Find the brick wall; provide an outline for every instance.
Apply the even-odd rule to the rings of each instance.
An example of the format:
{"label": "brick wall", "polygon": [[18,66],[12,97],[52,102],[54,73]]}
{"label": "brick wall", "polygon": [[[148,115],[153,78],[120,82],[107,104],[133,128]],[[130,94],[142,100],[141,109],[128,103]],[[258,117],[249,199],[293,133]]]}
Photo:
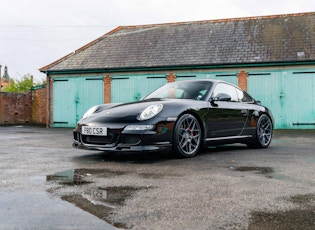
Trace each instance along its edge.
{"label": "brick wall", "polygon": [[111,101],[111,77],[108,75],[106,75],[104,79],[104,103],[110,103]]}
{"label": "brick wall", "polygon": [[172,82],[176,81],[176,76],[172,73],[170,73],[167,77],[167,82]]}
{"label": "brick wall", "polygon": [[0,124],[14,125],[19,124],[28,124],[32,123],[32,94],[31,92],[25,93],[11,93],[1,92],[0,95]]}
{"label": "brick wall", "polygon": [[35,124],[42,125],[46,124],[47,120],[47,88],[45,87],[37,89],[36,89],[32,91],[32,123]]}
{"label": "brick wall", "polygon": [[47,87],[41,87],[26,93],[16,93],[0,92],[0,125],[21,125],[25,124],[44,125],[46,124],[47,116]]}
{"label": "brick wall", "polygon": [[247,73],[244,71],[240,71],[238,74],[238,86],[245,91],[247,91]]}

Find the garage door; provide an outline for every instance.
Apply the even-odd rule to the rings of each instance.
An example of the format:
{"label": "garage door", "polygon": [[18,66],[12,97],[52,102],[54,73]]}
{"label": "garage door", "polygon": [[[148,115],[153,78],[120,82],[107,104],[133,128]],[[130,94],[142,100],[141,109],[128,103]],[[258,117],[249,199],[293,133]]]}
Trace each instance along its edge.
{"label": "garage door", "polygon": [[236,85],[238,84],[237,73],[229,72],[205,72],[201,73],[196,73],[180,74],[176,74],[176,81],[188,80],[201,79],[207,79],[222,80],[233,84]]}
{"label": "garage door", "polygon": [[265,105],[271,109],[275,119],[275,128],[280,129],[314,129],[315,125],[315,72],[291,71],[273,71],[269,72],[250,72],[248,75],[248,91],[254,98],[261,101],[263,105]]}
{"label": "garage door", "polygon": [[133,76],[127,75],[129,76],[113,76],[111,84],[111,102],[116,103],[122,103],[136,101],[140,100],[140,99],[156,89],[162,85],[166,83],[166,75],[155,75],[137,76]]}
{"label": "garage door", "polygon": [[94,105],[101,104],[104,102],[104,85],[102,77],[93,77],[89,78],[55,78],[53,84],[53,127],[74,127],[77,122],[90,107]]}
{"label": "garage door", "polygon": [[287,76],[283,75],[282,80],[285,86],[284,101],[285,106],[283,108],[284,113],[287,114],[286,118],[286,122],[284,128],[301,129],[315,129],[315,72],[307,72],[295,71],[287,74]]}

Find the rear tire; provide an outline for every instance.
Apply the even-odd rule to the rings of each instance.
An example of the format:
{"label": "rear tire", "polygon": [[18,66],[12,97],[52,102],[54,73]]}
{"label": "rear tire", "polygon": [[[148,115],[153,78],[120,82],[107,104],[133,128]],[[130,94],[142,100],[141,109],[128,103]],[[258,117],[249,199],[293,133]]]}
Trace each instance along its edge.
{"label": "rear tire", "polygon": [[253,141],[248,143],[247,146],[251,148],[266,148],[270,145],[272,138],[273,129],[273,125],[271,119],[266,115],[264,114],[259,117],[259,118],[256,125],[256,135],[253,140]]}
{"label": "rear tire", "polygon": [[190,114],[183,114],[178,120],[175,125],[173,136],[173,145],[174,153],[178,156],[182,158],[187,158],[192,157],[197,154],[198,151],[201,145],[202,136],[202,132],[201,127],[198,120],[192,115]]}

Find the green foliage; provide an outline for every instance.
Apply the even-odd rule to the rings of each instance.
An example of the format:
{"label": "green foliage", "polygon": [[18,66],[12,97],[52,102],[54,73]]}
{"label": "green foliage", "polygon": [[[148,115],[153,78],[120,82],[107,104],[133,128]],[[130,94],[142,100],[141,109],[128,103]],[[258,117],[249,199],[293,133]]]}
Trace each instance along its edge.
{"label": "green foliage", "polygon": [[41,85],[45,84],[45,83],[44,79],[42,82],[38,83],[34,82],[33,80],[33,76],[29,75],[23,75],[25,76],[21,79],[23,80],[18,80],[10,79],[10,85],[6,87],[3,88],[3,91],[6,92],[28,92],[32,88]]}

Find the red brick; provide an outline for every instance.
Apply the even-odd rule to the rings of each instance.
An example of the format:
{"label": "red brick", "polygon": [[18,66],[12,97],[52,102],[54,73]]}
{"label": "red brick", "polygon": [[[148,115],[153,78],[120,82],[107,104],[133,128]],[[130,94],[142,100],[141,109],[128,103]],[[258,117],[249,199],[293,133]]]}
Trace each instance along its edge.
{"label": "red brick", "polygon": [[111,77],[108,75],[106,75],[104,79],[104,103],[110,103],[111,101]]}
{"label": "red brick", "polygon": [[238,75],[238,86],[245,91],[247,91],[247,73],[244,71],[240,71]]}
{"label": "red brick", "polygon": [[172,73],[170,73],[167,77],[167,82],[175,82],[176,80],[176,76]]}

